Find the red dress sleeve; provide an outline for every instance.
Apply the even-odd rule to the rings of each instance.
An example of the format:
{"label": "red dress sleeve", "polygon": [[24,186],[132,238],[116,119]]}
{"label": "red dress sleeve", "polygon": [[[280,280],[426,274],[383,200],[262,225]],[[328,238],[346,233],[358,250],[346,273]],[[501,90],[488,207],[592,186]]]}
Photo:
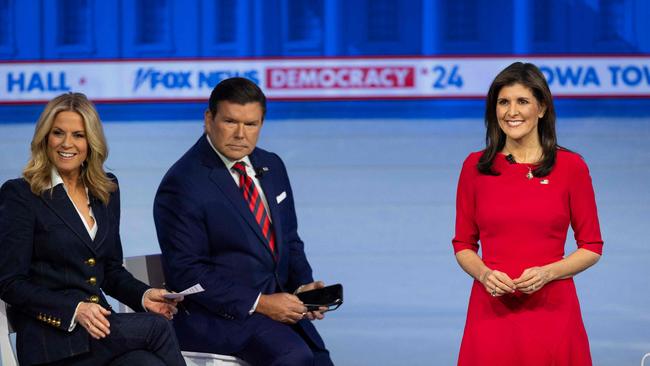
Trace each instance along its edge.
{"label": "red dress sleeve", "polygon": [[595,197],[589,170],[585,162],[577,155],[575,161],[570,172],[571,176],[570,179],[569,198],[571,225],[574,232],[574,236],[578,247],[589,250],[598,254],[602,254],[603,241],[601,237]]}
{"label": "red dress sleeve", "polygon": [[459,178],[457,190],[456,205],[456,212],[455,235],[452,242],[455,253],[465,249],[470,249],[478,253],[479,245],[479,230],[476,222],[475,211],[475,185],[478,172],[477,168],[478,154],[474,153],[469,155],[465,160]]}

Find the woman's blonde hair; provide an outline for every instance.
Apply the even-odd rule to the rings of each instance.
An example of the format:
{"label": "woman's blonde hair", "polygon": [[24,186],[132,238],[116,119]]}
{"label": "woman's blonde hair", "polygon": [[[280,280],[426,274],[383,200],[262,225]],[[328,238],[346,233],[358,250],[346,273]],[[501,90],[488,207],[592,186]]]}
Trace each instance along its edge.
{"label": "woman's blonde hair", "polygon": [[49,188],[51,181],[51,171],[53,165],[48,156],[48,137],[51,131],[55,119],[58,113],[65,111],[77,112],[81,117],[84,123],[86,140],[88,144],[88,151],[86,159],[81,168],[81,179],[92,195],[100,200],[106,205],[108,204],[110,193],[116,190],[117,186],[107,175],[102,167],[108,155],[108,150],[100,119],[94,106],[84,94],[70,92],[56,97],[49,102],[40,116],[37,123],[31,145],[31,157],[23,172],[23,176],[30,186],[33,194],[40,195]]}

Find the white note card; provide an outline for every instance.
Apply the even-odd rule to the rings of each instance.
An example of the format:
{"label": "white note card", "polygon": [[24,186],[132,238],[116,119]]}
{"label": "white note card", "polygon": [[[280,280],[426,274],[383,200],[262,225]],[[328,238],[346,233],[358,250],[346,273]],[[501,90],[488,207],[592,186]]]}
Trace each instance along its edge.
{"label": "white note card", "polygon": [[198,283],[189,288],[178,293],[169,293],[164,295],[164,297],[168,299],[172,299],[183,298],[184,296],[202,292],[205,291],[203,287]]}

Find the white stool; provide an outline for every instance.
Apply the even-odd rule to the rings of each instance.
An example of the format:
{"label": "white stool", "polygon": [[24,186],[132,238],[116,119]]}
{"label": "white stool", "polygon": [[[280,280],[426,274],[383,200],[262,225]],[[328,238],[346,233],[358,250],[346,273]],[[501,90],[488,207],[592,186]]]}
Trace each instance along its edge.
{"label": "white stool", "polygon": [[[160,254],[149,255],[124,258],[124,266],[134,277],[148,284],[153,287],[164,288],[164,275],[163,273]],[[231,356],[218,354],[183,351],[182,353],[188,366],[249,366],[246,362],[235,357]],[[133,312],[126,306],[120,303],[120,312]]]}
{"label": "white stool", "polygon": [[641,366],[645,366],[645,360],[650,357],[650,353],[646,353],[642,358],[641,362]]}

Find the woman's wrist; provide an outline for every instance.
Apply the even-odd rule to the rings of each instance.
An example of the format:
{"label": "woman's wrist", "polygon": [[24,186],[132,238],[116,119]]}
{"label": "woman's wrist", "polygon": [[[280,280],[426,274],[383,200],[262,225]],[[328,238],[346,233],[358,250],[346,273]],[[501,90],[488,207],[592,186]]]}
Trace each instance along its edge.
{"label": "woman's wrist", "polygon": [[556,270],[556,264],[557,262],[549,264],[548,264],[544,266],[540,267],[545,274],[547,283],[555,280],[559,277]]}
{"label": "woman's wrist", "polygon": [[484,283],[484,282],[487,277],[492,271],[491,269],[486,267],[480,274],[478,278],[479,282]]}

